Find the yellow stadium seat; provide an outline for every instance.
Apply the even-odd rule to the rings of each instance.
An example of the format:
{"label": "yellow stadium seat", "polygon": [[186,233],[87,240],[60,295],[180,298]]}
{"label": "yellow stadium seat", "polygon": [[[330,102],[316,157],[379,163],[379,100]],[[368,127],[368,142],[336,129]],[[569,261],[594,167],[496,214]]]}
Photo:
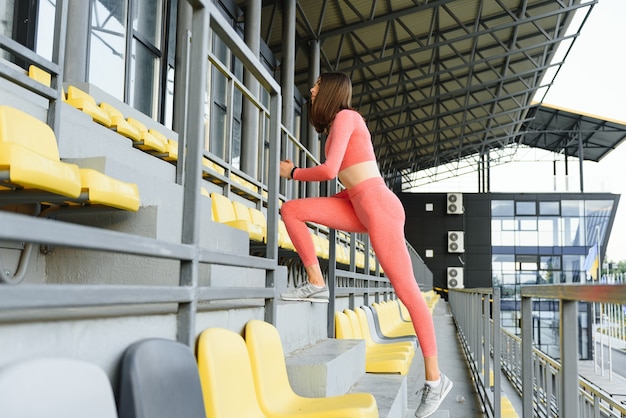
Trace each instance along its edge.
{"label": "yellow stadium seat", "polygon": [[203,331],[198,338],[197,351],[198,366],[207,417],[218,418],[231,418],[235,417],[258,418],[270,417],[262,412],[257,399],[249,356],[244,339],[238,334],[229,330],[218,328],[210,328]]}
{"label": "yellow stadium seat", "polygon": [[370,336],[369,340],[364,333],[359,320],[355,312],[349,309],[345,309],[344,314],[348,317],[355,338],[365,340],[366,346],[366,372],[375,373],[397,373],[405,376],[409,370],[415,351],[411,342],[392,342],[388,344],[377,344],[372,341]]}
{"label": "yellow stadium seat", "polygon": [[232,202],[226,197],[218,193],[211,193],[212,207],[212,219],[217,222],[239,229],[248,233],[250,239],[256,241],[263,242],[263,231],[261,227],[252,223],[248,207],[239,202]]}
{"label": "yellow stadium seat", "polygon": [[222,184],[225,182],[217,177],[213,174],[218,174],[224,177],[225,173],[225,169],[224,168],[205,157],[202,157],[202,164],[204,169],[203,173],[203,177],[208,179],[216,184]]}
{"label": "yellow stadium seat", "polygon": [[250,215],[251,221],[252,223],[261,227],[263,235],[263,242],[267,244],[267,222],[264,213],[260,210],[256,208],[250,207],[248,208]]}
{"label": "yellow stadium seat", "polygon": [[401,320],[399,310],[395,301],[387,301],[389,302],[373,303],[372,305],[378,316],[381,332],[387,337],[397,337],[411,335],[415,335],[415,331],[412,323],[403,321]]}
{"label": "yellow stadium seat", "polygon": [[284,223],[281,218],[278,225],[278,238],[279,246],[284,249],[288,250],[295,251],[295,248],[287,231],[286,227]]}
{"label": "yellow stadium seat", "polygon": [[96,103],[94,98],[86,92],[74,86],[70,85],[68,88],[66,102],[72,106],[90,115],[94,121],[109,128],[111,127],[111,119],[108,112],[100,108]]}
{"label": "yellow stadium seat", "polygon": [[311,232],[311,236],[315,247],[317,257],[325,259],[328,259],[329,255],[329,242],[327,238],[320,236],[314,232]]}
{"label": "yellow stadium seat", "polygon": [[29,67],[28,73],[29,77],[43,84],[49,88],[51,84],[51,74],[44,70],[36,66],[31,64]]}
{"label": "yellow stadium seat", "polygon": [[160,134],[155,136],[155,130],[148,130],[144,124],[135,118],[128,117],[126,121],[140,131],[140,141],[135,141],[134,146],[145,151],[154,152],[165,153],[167,149],[167,139]]}
{"label": "yellow stadium seat", "polygon": [[100,108],[108,113],[111,119],[111,128],[115,130],[119,134],[131,139],[132,140],[137,142],[141,141],[141,134],[138,128],[132,125],[125,119],[123,114],[118,109],[111,105],[105,102],[99,104]]}
{"label": "yellow stadium seat", "polygon": [[238,201],[233,201],[232,203],[235,213],[236,219],[239,225],[245,225],[245,229],[248,233],[251,240],[259,242],[264,242],[265,236],[265,229],[260,225],[255,224],[252,220],[250,211],[249,207]]}
{"label": "yellow stadium seat", "polygon": [[279,333],[274,326],[266,322],[258,320],[251,320],[245,326],[245,339],[250,359],[257,397],[262,410],[267,416],[279,417],[336,418],[350,417],[355,418],[378,417],[378,410],[375,398],[371,394],[363,393],[353,393],[328,397],[314,398],[300,396],[293,391],[288,378],[283,349]]}
{"label": "yellow stadium seat", "polygon": [[45,123],[24,112],[8,106],[0,106],[0,190],[26,189],[48,192],[57,196],[50,196],[50,202],[61,202],[102,205],[127,210],[136,211],[139,207],[139,193],[136,185],[120,181],[92,169],[81,169],[77,165],[65,163],[60,161],[55,135],[51,128]]}
{"label": "yellow stadium seat", "polygon": [[[379,351],[368,349],[366,343],[366,348],[365,371],[371,373],[389,373],[406,375],[410,367],[412,356],[407,353],[400,352],[396,353],[392,350],[391,352]],[[363,339],[358,326],[354,324],[354,319],[351,320],[349,315],[345,312],[335,311],[335,320],[336,338],[345,339]]]}
{"label": "yellow stadium seat", "polygon": [[78,165],[65,163],[60,161],[55,135],[51,128],[47,124],[20,110],[7,106],[0,106],[0,188],[5,189],[34,189],[74,198],[79,197],[81,190],[80,172]]}
{"label": "yellow stadium seat", "polygon": [[236,189],[235,187],[234,191],[239,194],[246,194],[246,190],[254,193],[258,193],[258,187],[252,183],[233,173],[231,173],[230,176],[231,180],[235,183],[239,185],[243,189]]}
{"label": "yellow stadium seat", "polygon": [[413,357],[415,353],[415,347],[413,343],[408,341],[399,341],[387,340],[382,343],[378,343],[373,340],[372,335],[373,330],[370,329],[365,312],[362,308],[355,308],[353,311],[358,320],[358,323],[361,329],[361,333],[366,342],[367,345],[373,347],[391,347],[401,352],[406,351]]}
{"label": "yellow stadium seat", "polygon": [[81,168],[80,172],[82,188],[87,203],[103,205],[129,211],[137,211],[140,205],[139,192],[136,184],[128,183],[118,180],[92,169]]}
{"label": "yellow stadium seat", "polygon": [[174,162],[178,160],[178,143],[179,142],[169,139],[167,141],[167,155],[162,158],[167,161]]}

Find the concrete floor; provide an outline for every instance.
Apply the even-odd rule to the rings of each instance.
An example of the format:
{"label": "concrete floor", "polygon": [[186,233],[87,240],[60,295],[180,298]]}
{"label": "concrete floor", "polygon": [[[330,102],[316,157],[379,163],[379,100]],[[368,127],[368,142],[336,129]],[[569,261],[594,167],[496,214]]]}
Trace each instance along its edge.
{"label": "concrete floor", "polygon": [[[438,302],[433,314],[433,318],[437,336],[439,362],[441,371],[447,375],[453,382],[454,386],[438,410],[431,418],[461,417],[466,418],[483,418],[484,416],[472,382],[470,372],[468,368],[456,333],[456,329],[447,302],[442,299]],[[420,400],[415,393],[422,387],[424,382],[423,359],[420,352],[415,357],[408,378],[408,411],[406,418],[414,417],[414,413]]]}

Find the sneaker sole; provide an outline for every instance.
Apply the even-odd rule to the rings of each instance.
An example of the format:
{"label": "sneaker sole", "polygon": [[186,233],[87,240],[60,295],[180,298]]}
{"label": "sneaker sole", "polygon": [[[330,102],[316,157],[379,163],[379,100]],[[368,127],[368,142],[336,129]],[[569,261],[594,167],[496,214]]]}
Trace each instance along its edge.
{"label": "sneaker sole", "polygon": [[301,301],[317,303],[329,303],[329,299],[317,298],[299,298],[281,297],[282,300],[287,301]]}

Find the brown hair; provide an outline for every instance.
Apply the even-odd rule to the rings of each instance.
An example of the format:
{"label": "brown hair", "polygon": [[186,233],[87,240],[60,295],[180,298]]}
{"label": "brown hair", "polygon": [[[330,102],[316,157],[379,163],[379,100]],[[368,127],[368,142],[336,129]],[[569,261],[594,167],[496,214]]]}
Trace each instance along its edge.
{"label": "brown hair", "polygon": [[328,130],[337,113],[341,110],[346,109],[352,109],[351,105],[352,93],[352,84],[350,79],[346,74],[339,72],[328,72],[320,75],[319,80],[319,89],[314,102],[309,102],[309,120],[319,134]]}

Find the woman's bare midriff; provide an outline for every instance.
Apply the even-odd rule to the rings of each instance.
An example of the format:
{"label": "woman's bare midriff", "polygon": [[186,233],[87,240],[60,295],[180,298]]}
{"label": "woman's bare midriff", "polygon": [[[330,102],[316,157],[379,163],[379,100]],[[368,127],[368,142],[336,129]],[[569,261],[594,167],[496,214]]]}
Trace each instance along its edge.
{"label": "woman's bare midriff", "polygon": [[367,180],[374,177],[381,177],[376,161],[367,161],[353,165],[339,172],[338,177],[341,182],[346,189],[350,189],[363,181]]}

